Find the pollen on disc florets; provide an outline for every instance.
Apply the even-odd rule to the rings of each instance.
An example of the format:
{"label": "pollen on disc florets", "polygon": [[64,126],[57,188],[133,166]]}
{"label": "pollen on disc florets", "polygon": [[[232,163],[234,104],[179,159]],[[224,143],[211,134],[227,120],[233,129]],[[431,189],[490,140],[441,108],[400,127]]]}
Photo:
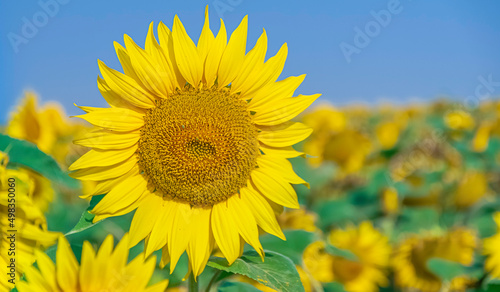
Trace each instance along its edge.
{"label": "pollen on disc florets", "polygon": [[252,170],[256,168],[256,159],[260,152],[257,137],[257,129],[252,122],[251,114],[247,109],[247,103],[235,94],[230,94],[228,89],[194,89],[188,86],[182,90],[178,90],[168,98],[160,100],[155,108],[149,109],[144,118],[145,122],[139,143],[139,165],[153,186],[167,198],[201,207],[212,206],[227,199],[237,193],[239,189],[245,186]]}

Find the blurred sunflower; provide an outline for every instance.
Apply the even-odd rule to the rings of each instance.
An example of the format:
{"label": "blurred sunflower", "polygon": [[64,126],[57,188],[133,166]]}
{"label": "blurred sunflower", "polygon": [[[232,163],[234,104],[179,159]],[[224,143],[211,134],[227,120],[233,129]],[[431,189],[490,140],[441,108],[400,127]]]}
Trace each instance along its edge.
{"label": "blurred sunflower", "polygon": [[[11,258],[15,258],[16,272],[15,279],[18,280],[24,272],[35,260],[34,253],[54,244],[60,234],[47,231],[46,219],[39,207],[34,201],[31,195],[33,194],[31,177],[25,171],[6,168],[8,163],[8,156],[4,153],[0,151],[0,291],[10,291],[14,286],[8,282],[10,270],[8,267]],[[14,234],[15,242],[15,255],[9,253],[11,235]],[[9,210],[15,209],[15,220],[8,216]],[[9,201],[8,193],[15,193],[15,202]],[[11,231],[16,229],[16,233]]]}
{"label": "blurred sunflower", "polygon": [[[441,236],[427,235],[413,236],[403,241],[396,249],[393,261],[396,283],[399,287],[416,289],[429,292],[440,291],[442,284],[440,278],[429,270],[427,266],[428,259],[437,258],[457,262],[463,265],[469,265],[473,262],[474,251],[476,247],[476,238],[472,231],[465,229],[458,229]],[[454,277],[449,284],[450,291],[464,291],[469,281],[466,275]]]}
{"label": "blurred sunflower", "polygon": [[56,103],[48,103],[40,108],[38,107],[37,96],[34,92],[26,92],[23,99],[15,112],[11,113],[11,117],[7,124],[6,131],[7,135],[12,137],[29,141],[37,145],[40,150],[54,157],[60,163],[64,166],[69,165],[68,161],[75,161],[71,157],[79,156],[86,150],[71,143],[75,136],[86,130],[88,127],[81,123],[70,122],[67,117],[62,107]]}
{"label": "blurred sunflower", "polygon": [[401,126],[397,123],[392,121],[387,121],[381,123],[376,126],[375,131],[376,136],[377,140],[381,147],[381,148],[385,150],[393,148],[396,144],[398,142],[401,130]]}
{"label": "blurred sunflower", "polygon": [[474,127],[475,123],[474,119],[471,115],[471,114],[465,111],[461,110],[455,110],[447,113],[444,118],[445,123],[450,129],[457,130],[470,130]]}
{"label": "blurred sunflower", "polygon": [[381,194],[381,201],[382,209],[384,213],[389,215],[396,214],[400,211],[400,202],[397,190],[396,189],[392,187],[387,187],[389,188],[384,189]]}
{"label": "blurred sunflower", "polygon": [[389,260],[391,248],[388,242],[388,238],[375,229],[369,221],[364,221],[357,227],[348,227],[344,230],[333,230],[328,237],[329,243],[337,248],[349,251],[357,257],[357,261],[338,256],[329,254],[326,249],[326,244],[323,242],[314,242],[306,248],[303,255],[304,265],[314,279],[323,283],[336,281],[342,283],[346,291],[357,291],[361,292],[378,291],[380,286],[387,286],[389,282],[386,274],[386,270],[389,265]]}
{"label": "blurred sunflower", "polygon": [[309,211],[303,208],[299,209],[293,210],[287,210],[281,214],[278,218],[278,223],[282,229],[299,229],[311,232],[313,232],[317,230],[315,223],[317,220],[317,214]]}
{"label": "blurred sunflower", "polygon": [[484,152],[488,147],[490,136],[491,133],[494,127],[494,124],[490,122],[484,122],[480,124],[472,141],[472,147],[473,151],[478,152]]}
{"label": "blurred sunflower", "polygon": [[164,280],[154,285],[147,287],[156,265],[156,260],[154,256],[146,260],[140,255],[127,264],[129,252],[128,243],[128,235],[125,235],[113,251],[113,236],[109,234],[97,252],[87,240],[83,246],[81,264],[79,264],[66,238],[62,236],[59,238],[55,264],[47,255],[41,252],[36,252],[37,264],[38,268],[31,266],[25,273],[26,280],[18,283],[17,288],[19,292],[41,292],[68,291],[91,292],[96,291],[137,292],[141,291],[152,292],[164,292],[168,284],[168,280]]}
{"label": "blurred sunflower", "polygon": [[494,215],[494,219],[497,226],[497,233],[490,237],[483,240],[483,254],[487,256],[485,263],[485,270],[489,272],[491,276],[495,278],[500,279],[500,248],[499,250],[500,244],[500,212],[496,212]]}
{"label": "blurred sunflower", "polygon": [[205,21],[197,47],[186,32],[179,18],[175,16],[172,32],[161,22],[158,29],[160,44],[156,41],[151,22],[144,51],[125,34],[125,48],[115,42],[115,48],[125,74],[109,68],[99,60],[99,66],[104,79],[98,78],[98,87],[111,108],[79,107],[88,113],[80,117],[99,128],[77,140],[77,144],[95,148],[84,155],[70,167],[73,177],[83,180],[98,181],[97,188],[86,197],[107,193],[91,212],[96,214],[94,221],[131,212],[137,208],[130,229],[131,247],[146,237],[146,256],[163,247],[161,266],[170,262],[170,271],[173,271],[181,254],[187,249],[191,268],[195,277],[202,272],[216,242],[222,253],[231,264],[242,252],[243,242],[248,242],[264,257],[258,236],[260,227],[267,232],[284,239],[273,212],[284,207],[299,208],[297,197],[291,184],[306,184],[293,170],[287,159],[301,154],[293,149],[292,145],[306,138],[313,130],[302,124],[289,121],[310,105],[319,95],[291,97],[306,76],[292,77],[276,82],[283,68],[287,54],[287,45],[283,45],[276,55],[264,62],[267,48],[267,37],[264,30],[253,49],[246,54],[247,16],[242,20],[227,43],[226,31],[223,21],[216,37],[210,31],[207,9]]}
{"label": "blurred sunflower", "polygon": [[488,188],[488,181],[486,176],[484,173],[476,171],[468,171],[463,177],[453,195],[453,201],[454,205],[458,208],[465,208],[469,207],[473,205],[486,195]]}

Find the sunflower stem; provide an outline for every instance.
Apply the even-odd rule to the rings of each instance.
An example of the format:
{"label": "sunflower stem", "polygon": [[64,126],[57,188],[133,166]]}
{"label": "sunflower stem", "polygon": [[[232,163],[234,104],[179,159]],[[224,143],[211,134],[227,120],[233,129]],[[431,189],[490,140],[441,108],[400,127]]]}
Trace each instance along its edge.
{"label": "sunflower stem", "polygon": [[188,291],[191,292],[198,292],[199,290],[198,282],[196,281],[193,273],[191,271],[188,281]]}
{"label": "sunflower stem", "polygon": [[218,270],[212,277],[212,278],[209,283],[206,289],[206,292],[210,292],[210,290],[214,284],[218,279],[220,275],[222,272],[222,270]]}

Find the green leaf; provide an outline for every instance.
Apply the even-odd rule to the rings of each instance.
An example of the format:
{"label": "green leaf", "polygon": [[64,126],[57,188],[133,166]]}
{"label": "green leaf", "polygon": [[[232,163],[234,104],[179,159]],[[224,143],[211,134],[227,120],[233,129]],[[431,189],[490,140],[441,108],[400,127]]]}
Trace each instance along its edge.
{"label": "green leaf", "polygon": [[284,230],[284,234],[286,238],[286,241],[269,234],[261,237],[260,241],[264,249],[278,252],[283,255],[289,258],[298,266],[302,261],[302,255],[304,250],[308,245],[314,241],[318,240],[316,233],[309,232],[302,230]]}
{"label": "green leaf", "polygon": [[344,286],[341,283],[337,282],[332,282],[328,283],[325,283],[323,286],[325,292],[345,292]]}
{"label": "green leaf", "polygon": [[244,253],[242,257],[238,259],[230,266],[225,258],[212,257],[208,263],[208,266],[221,270],[246,276],[278,291],[304,291],[299,275],[293,262],[288,258],[278,253],[270,251],[265,251],[265,261],[263,262],[257,252],[253,251],[249,251]]}
{"label": "green leaf", "polygon": [[467,274],[467,267],[460,264],[460,263],[439,258],[432,258],[427,261],[427,266],[430,271],[439,277],[442,281],[450,281],[454,278],[461,275]]}
{"label": "green leaf", "polygon": [[66,236],[81,232],[94,226],[102,221],[102,220],[95,223],[92,222],[93,218],[94,220],[95,215],[90,213],[89,211],[93,209],[97,204],[104,196],[105,195],[100,195],[98,196],[93,196],[91,200],[90,205],[82,214],[79,221],[77,223],[69,232],[64,235]]}
{"label": "green leaf", "polygon": [[6,135],[0,134],[0,151],[7,153],[9,160],[9,165],[17,167],[27,167],[37,172],[48,179],[71,189],[76,189],[80,187],[79,181],[70,177],[61,169],[56,161],[50,156],[38,149],[36,145],[30,142],[13,138]]}
{"label": "green leaf", "polygon": [[259,292],[260,290],[250,284],[247,283],[228,281],[219,286],[218,289],[219,292],[230,292],[234,291],[245,292]]}
{"label": "green leaf", "polygon": [[358,261],[358,257],[353,253],[350,251],[345,249],[341,249],[330,244],[328,244],[325,249],[327,252],[335,256],[338,256],[351,261]]}

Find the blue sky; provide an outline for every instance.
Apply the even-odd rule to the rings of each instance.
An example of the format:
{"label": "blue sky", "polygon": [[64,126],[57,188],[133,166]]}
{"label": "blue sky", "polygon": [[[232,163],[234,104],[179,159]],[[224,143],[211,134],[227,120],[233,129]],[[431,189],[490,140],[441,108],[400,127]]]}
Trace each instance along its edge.
{"label": "blue sky", "polygon": [[[404,0],[362,1],[272,1],[250,0],[126,1],[64,0],[16,1],[0,1],[0,79],[0,122],[4,123],[8,112],[20,98],[25,89],[32,89],[39,93],[42,101],[55,100],[61,102],[69,114],[80,113],[72,104],[103,106],[104,102],[97,89],[96,82],[98,73],[97,59],[101,59],[113,68],[120,69],[113,46],[113,41],[123,42],[123,34],[128,34],[138,43],[143,45],[150,21],[162,21],[171,27],[174,15],[178,14],[192,38],[197,40],[202,27],[204,7],[209,4],[212,31],[218,31],[219,17],[223,18],[229,31],[234,30],[245,14],[249,16],[248,48],[254,45],[263,28],[267,31],[269,42],[268,57],[274,55],[284,42],[288,42],[289,54],[282,77],[307,73],[306,79],[297,92],[305,94],[322,93],[321,100],[341,105],[357,102],[376,103],[382,101],[401,103],[416,99],[429,100],[443,95],[462,100],[474,94],[481,78],[495,82],[489,93],[499,96],[500,88],[496,82],[500,82],[500,1],[492,0],[475,1],[465,0],[419,1]],[[34,25],[35,31],[29,31],[30,25]],[[341,46],[350,53],[342,52]]]}

